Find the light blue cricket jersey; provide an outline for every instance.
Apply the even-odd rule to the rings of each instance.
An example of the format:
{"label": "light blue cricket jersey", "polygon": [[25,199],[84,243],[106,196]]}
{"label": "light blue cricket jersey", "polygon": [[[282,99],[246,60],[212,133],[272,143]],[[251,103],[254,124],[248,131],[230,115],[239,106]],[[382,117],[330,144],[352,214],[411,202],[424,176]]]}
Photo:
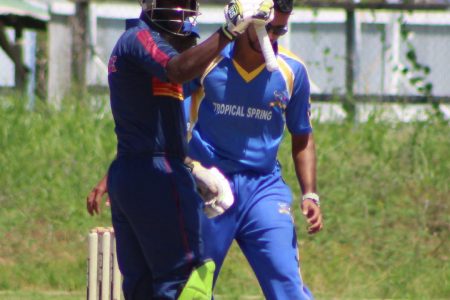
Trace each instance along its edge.
{"label": "light blue cricket jersey", "polygon": [[204,96],[197,93],[192,96],[192,103],[189,123],[194,124],[188,149],[188,155],[208,166],[215,166],[227,174],[245,171],[253,171],[263,173],[270,173],[275,167],[278,148],[286,125],[291,134],[306,134],[312,131],[310,120],[310,87],[307,72],[303,63],[292,53],[280,47],[277,54],[277,59],[280,67],[278,71],[272,72],[267,71],[264,64],[252,72],[248,73],[232,59],[234,42],[225,48],[206,70],[200,81]]}

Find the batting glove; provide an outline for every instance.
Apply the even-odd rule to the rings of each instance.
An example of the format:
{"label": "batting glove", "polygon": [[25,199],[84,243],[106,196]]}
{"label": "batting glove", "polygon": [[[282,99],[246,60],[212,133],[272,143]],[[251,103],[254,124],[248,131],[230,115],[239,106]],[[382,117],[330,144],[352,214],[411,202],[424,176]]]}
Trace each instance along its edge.
{"label": "batting glove", "polygon": [[200,163],[194,162],[192,170],[192,174],[196,182],[198,190],[205,203],[204,211],[208,218],[213,218],[225,212],[234,202],[234,198],[228,181],[224,176],[217,168],[213,167],[209,169],[204,168]]}
{"label": "batting glove", "polygon": [[222,31],[230,40],[234,40],[239,35],[243,33],[248,27],[250,23],[255,22],[265,24],[269,23],[273,18],[273,0],[232,0],[224,7],[224,12],[226,23],[221,27]]}
{"label": "batting glove", "polygon": [[210,170],[211,175],[215,178],[218,184],[218,191],[217,196],[210,200],[205,202],[204,211],[208,218],[212,218],[217,216],[225,212],[234,202],[234,197],[231,190],[228,180],[224,176],[217,168],[213,167]]}

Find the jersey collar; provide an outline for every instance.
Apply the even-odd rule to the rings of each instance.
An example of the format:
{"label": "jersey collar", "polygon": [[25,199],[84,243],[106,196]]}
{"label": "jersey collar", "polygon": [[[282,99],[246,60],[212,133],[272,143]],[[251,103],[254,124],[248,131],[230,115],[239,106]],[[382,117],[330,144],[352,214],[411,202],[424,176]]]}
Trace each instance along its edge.
{"label": "jersey collar", "polygon": [[138,18],[133,18],[135,19],[126,19],[126,30],[127,30],[134,27],[148,28],[149,27],[142,19]]}
{"label": "jersey collar", "polygon": [[143,28],[149,28],[154,30],[155,29],[152,25],[148,20],[148,19],[144,13],[145,12],[142,12],[139,18],[126,19],[126,30],[127,30],[134,27]]}
{"label": "jersey collar", "polygon": [[[257,76],[264,70],[265,65],[264,63],[252,71],[248,72],[243,68],[233,59],[233,55],[235,42],[233,42],[226,46],[223,50],[221,55],[226,58],[230,59],[239,75],[243,78],[242,79],[248,83],[254,79]],[[278,53],[278,42],[275,42],[273,46],[275,54],[277,55]]]}

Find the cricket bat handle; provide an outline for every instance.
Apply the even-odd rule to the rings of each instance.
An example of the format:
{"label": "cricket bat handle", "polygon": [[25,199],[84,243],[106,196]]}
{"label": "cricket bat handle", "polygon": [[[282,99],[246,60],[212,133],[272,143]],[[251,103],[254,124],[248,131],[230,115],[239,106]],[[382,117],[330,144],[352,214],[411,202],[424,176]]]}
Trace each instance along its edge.
{"label": "cricket bat handle", "polygon": [[265,58],[266,66],[267,70],[271,72],[275,71],[279,69],[278,63],[271,43],[264,24],[254,24],[254,25],[264,58]]}

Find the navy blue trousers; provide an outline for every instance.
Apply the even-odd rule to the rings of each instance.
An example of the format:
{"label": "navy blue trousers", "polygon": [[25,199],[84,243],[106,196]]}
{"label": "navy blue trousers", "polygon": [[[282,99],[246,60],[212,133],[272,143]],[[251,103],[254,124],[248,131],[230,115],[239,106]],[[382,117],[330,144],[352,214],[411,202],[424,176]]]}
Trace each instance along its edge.
{"label": "navy blue trousers", "polygon": [[180,160],[161,157],[153,157],[146,155],[121,156],[111,164],[108,175],[108,187],[111,200],[112,221],[116,236],[118,263],[124,278],[123,287],[124,294],[126,299],[176,299],[193,268],[203,262],[203,243],[200,232],[201,228],[202,200],[196,192],[196,187],[193,179],[189,171]]}

